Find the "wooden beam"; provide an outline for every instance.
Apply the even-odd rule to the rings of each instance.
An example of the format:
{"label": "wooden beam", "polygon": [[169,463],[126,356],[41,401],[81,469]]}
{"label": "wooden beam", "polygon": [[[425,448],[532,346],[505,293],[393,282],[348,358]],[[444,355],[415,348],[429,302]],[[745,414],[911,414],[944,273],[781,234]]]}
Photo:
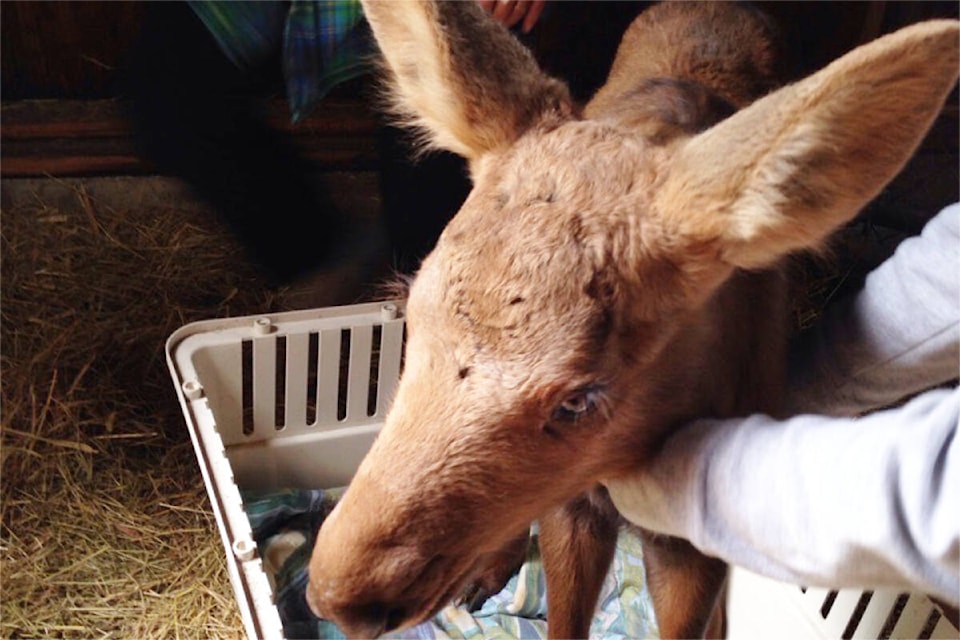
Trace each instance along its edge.
{"label": "wooden beam", "polygon": [[[156,168],[137,155],[130,124],[124,114],[123,104],[116,100],[64,101],[55,99],[4,103],[0,108],[0,173],[3,177],[58,176],[77,176],[157,173]],[[277,129],[289,134],[295,146],[321,171],[373,169],[376,165],[376,120],[365,105],[354,99],[327,100],[316,115],[294,125],[290,122],[286,104],[279,100],[269,104],[267,121]]]}

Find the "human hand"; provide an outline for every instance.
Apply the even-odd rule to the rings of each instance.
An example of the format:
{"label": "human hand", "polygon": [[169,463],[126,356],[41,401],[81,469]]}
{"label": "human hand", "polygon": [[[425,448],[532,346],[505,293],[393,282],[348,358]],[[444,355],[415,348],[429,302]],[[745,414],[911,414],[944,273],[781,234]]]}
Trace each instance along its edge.
{"label": "human hand", "polygon": [[[614,504],[623,517],[635,525],[656,533],[689,539],[699,518],[702,499],[698,493],[703,491],[703,475],[716,442],[710,437],[721,430],[721,421],[701,420],[686,425],[670,436],[656,454],[637,466],[627,474],[602,480]],[[734,419],[733,424],[742,422]]]}
{"label": "human hand", "polygon": [[525,33],[529,33],[537,22],[546,4],[546,0],[477,0],[478,4],[495,19],[506,27],[511,28],[522,20],[521,30]]}
{"label": "human hand", "polygon": [[671,507],[676,500],[676,496],[672,496],[656,473],[640,469],[629,476],[603,482],[615,507],[625,519],[634,525],[655,533],[682,537],[682,527],[676,522],[677,516]]}

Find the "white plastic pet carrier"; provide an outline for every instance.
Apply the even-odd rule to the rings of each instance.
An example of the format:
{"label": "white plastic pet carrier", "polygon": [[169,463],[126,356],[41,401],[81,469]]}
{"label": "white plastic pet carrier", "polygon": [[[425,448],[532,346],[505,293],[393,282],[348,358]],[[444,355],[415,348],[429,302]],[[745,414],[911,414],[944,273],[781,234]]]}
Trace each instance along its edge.
{"label": "white plastic pet carrier", "polygon": [[[199,322],[180,328],[167,342],[167,357],[226,551],[228,569],[249,638],[283,638],[283,630],[271,587],[258,554],[239,490],[267,490],[285,488],[329,488],[347,485],[381,426],[400,373],[403,353],[403,306],[401,302],[367,304]],[[957,638],[960,634],[926,596],[885,591],[867,592],[806,589],[774,582],[741,570],[733,570],[729,594],[729,638]]]}

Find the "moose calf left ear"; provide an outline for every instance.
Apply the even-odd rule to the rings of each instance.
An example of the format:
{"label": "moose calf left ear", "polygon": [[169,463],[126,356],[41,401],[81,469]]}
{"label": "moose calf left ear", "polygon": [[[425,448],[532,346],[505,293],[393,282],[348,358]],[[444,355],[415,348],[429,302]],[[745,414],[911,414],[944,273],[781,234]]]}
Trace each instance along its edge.
{"label": "moose calf left ear", "polygon": [[364,12],[383,55],[394,112],[404,124],[420,131],[425,145],[452,151],[472,161],[485,153],[511,144],[528,129],[544,121],[561,121],[572,117],[574,107],[566,85],[542,72],[531,53],[504,28],[490,17],[474,2],[441,2],[437,0],[363,0]]}
{"label": "moose calf left ear", "polygon": [[665,225],[691,241],[715,246],[721,259],[734,267],[759,268],[794,250],[813,247],[875,197],[911,157],[941,108],[946,96],[958,79],[960,23],[941,19],[913,25],[854,50],[807,79],[774,92],[685,143],[675,156],[668,179],[656,195],[656,208]]}

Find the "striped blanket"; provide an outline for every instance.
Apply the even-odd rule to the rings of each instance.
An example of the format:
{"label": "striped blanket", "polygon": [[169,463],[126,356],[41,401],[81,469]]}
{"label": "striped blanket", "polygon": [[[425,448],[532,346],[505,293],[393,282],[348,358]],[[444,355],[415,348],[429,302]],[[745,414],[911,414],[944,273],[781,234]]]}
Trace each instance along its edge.
{"label": "striped blanket", "polygon": [[[343,490],[288,490],[263,495],[245,494],[244,501],[264,565],[273,586],[286,638],[345,638],[334,624],[314,617],[306,604],[304,594],[308,579],[307,569],[315,534],[341,494]],[[391,634],[385,637],[426,639],[467,638],[545,638],[548,613],[544,574],[539,555],[535,525],[526,562],[500,593],[488,599],[480,610],[470,613],[463,607],[449,606],[432,619],[413,628]],[[592,623],[590,636],[596,638],[643,638],[658,637],[651,599],[645,584],[640,539],[623,529],[619,536],[614,561],[602,588],[599,605]]]}

